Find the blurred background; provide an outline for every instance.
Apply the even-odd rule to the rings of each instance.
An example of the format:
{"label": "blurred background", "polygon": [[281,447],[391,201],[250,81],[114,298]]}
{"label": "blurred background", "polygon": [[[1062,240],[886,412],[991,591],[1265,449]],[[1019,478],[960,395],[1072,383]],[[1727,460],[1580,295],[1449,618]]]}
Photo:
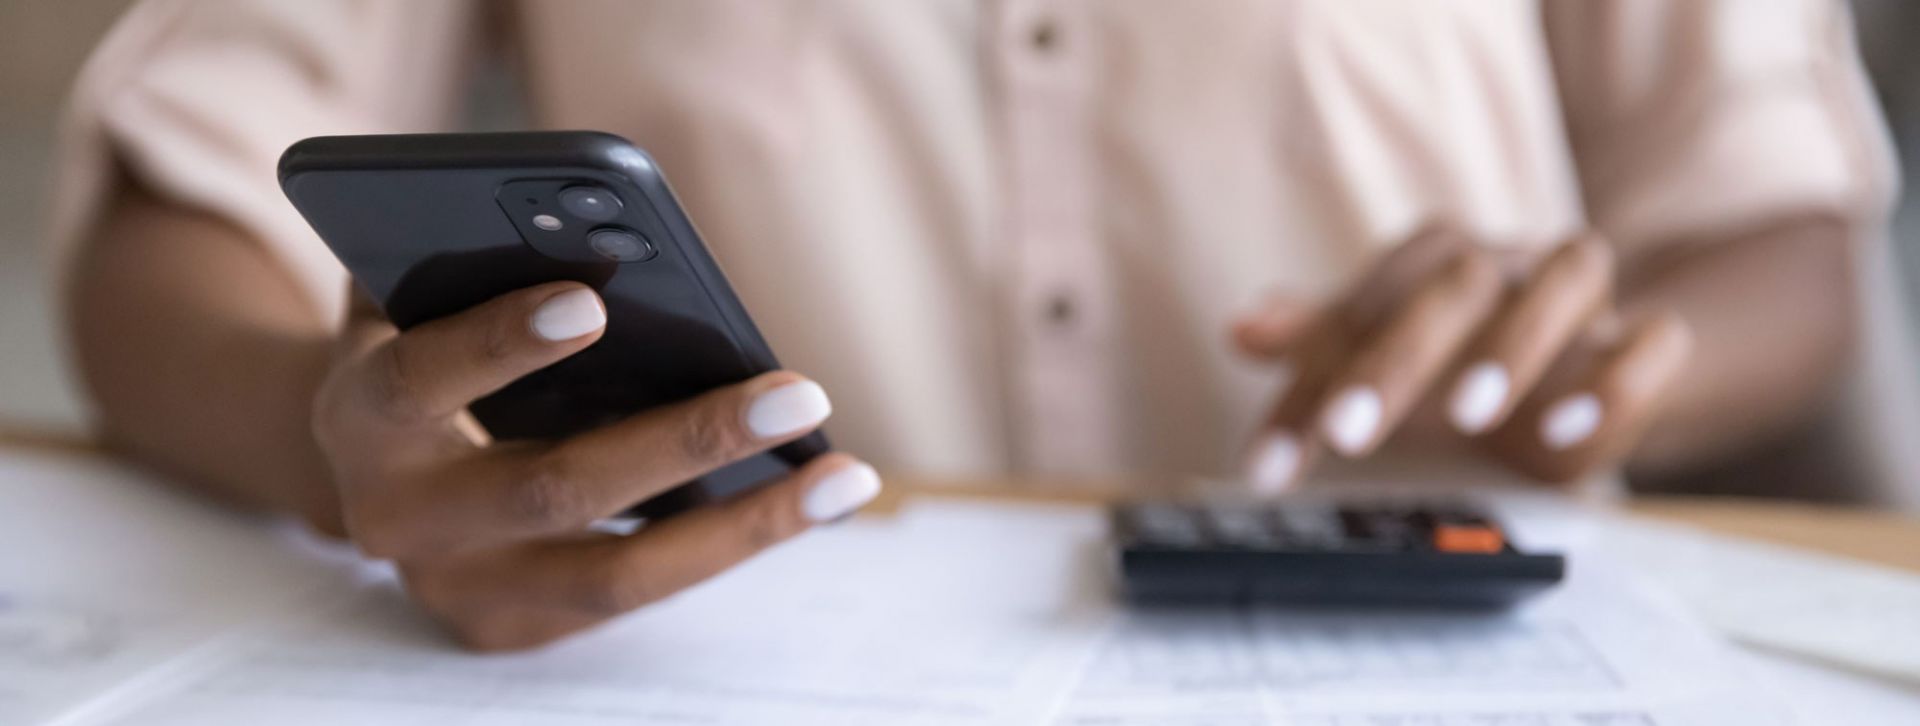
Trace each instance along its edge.
{"label": "blurred background", "polygon": [[[87,53],[128,3],[124,0],[61,2],[0,0],[0,220],[0,332],[0,427],[75,433],[83,430],[81,401],[61,362],[53,301],[55,277],[46,265],[43,235],[48,192],[46,171],[63,96]],[[1920,152],[1920,43],[1913,42],[1913,29],[1920,28],[1920,4],[1904,0],[1859,0],[1854,4],[1862,45],[1902,157],[1904,197],[1888,247],[1867,257],[1870,279],[1864,282],[1875,302],[1868,316],[1866,372],[1854,386],[1852,412],[1837,414],[1801,448],[1727,477],[1748,477],[1755,471],[1790,472],[1787,476],[1904,477],[1906,482],[1868,482],[1849,491],[1881,492],[1877,500],[1920,510],[1920,455],[1911,444],[1920,413],[1879,403],[1892,399],[1881,394],[1889,385],[1908,393],[1920,386],[1920,364],[1912,349],[1920,313]],[[512,126],[510,104],[477,104],[478,109],[498,117],[477,120],[481,126]],[[1877,466],[1861,466],[1862,450],[1872,450]]]}

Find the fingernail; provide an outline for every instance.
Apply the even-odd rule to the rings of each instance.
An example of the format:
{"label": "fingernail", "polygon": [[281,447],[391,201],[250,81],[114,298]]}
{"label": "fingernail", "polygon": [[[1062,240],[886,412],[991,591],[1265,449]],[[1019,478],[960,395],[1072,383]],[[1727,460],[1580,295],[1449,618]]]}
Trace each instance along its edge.
{"label": "fingernail", "polygon": [[595,293],[585,289],[576,289],[553,296],[539,306],[531,317],[532,328],[539,337],[554,342],[574,339],[602,328],[606,323],[606,314]]}
{"label": "fingernail", "polygon": [[1294,436],[1284,433],[1275,433],[1264,439],[1254,450],[1247,469],[1248,481],[1254,491],[1261,494],[1276,494],[1289,487],[1298,469],[1301,457],[1300,445]]}
{"label": "fingernail", "polygon": [[1494,423],[1494,418],[1507,398],[1510,390],[1510,378],[1504,366],[1495,362],[1488,361],[1475,364],[1465,372],[1455,390],[1450,403],[1450,413],[1453,423],[1462,431],[1469,434],[1481,433]]}
{"label": "fingernail", "polygon": [[747,427],[757,437],[764,439],[788,435],[817,427],[828,418],[832,411],[832,405],[823,388],[813,381],[804,380],[783,385],[759,394],[749,405],[746,414]]}
{"label": "fingernail", "polygon": [[1541,422],[1540,435],[1543,442],[1550,450],[1562,450],[1578,445],[1594,434],[1602,420],[1603,412],[1600,400],[1591,393],[1581,393],[1564,398],[1550,407]]}
{"label": "fingernail", "polygon": [[1345,454],[1351,456],[1360,454],[1373,441],[1382,416],[1382,401],[1377,392],[1369,386],[1354,386],[1341,393],[1327,410],[1322,421],[1322,426],[1331,444]]}
{"label": "fingernail", "polygon": [[855,463],[821,478],[805,496],[802,505],[804,514],[815,523],[835,520],[850,514],[875,498],[881,489],[881,481],[877,473],[871,466],[864,463]]}

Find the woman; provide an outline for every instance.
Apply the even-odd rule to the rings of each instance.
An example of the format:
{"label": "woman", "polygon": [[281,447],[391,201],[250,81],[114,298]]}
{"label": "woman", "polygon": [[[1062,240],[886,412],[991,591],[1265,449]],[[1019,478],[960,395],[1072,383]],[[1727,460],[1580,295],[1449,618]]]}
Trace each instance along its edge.
{"label": "woman", "polygon": [[[255,507],[295,513],[399,564],[412,594],[476,649],[543,643],[674,592],[875,495],[874,470],[846,455],[833,455],[754,495],[621,538],[581,534],[589,522],[694,474],[811,429],[836,408],[835,440],[886,469],[941,475],[1103,478],[1244,470],[1251,486],[1271,493],[1298,481],[1319,457],[1366,458],[1385,444],[1427,441],[1556,481],[1623,461],[1673,468],[1740,453],[1801,420],[1845,359],[1851,335],[1849,243],[1882,225],[1891,176],[1840,3],[1624,2],[917,2],[390,3],[160,2],[139,4],[96,53],[77,90],[63,220],[76,246],[69,299],[75,348],[108,441],[202,489]],[[523,82],[533,126],[615,131],[655,153],[790,372],[774,373],[553,446],[489,446],[460,432],[465,401],[591,344],[606,322],[592,291],[563,283],[532,288],[401,335],[347,295],[343,274],[277,192],[272,162],[289,142],[313,134],[456,129],[467,73],[482,56],[507,59]]]}

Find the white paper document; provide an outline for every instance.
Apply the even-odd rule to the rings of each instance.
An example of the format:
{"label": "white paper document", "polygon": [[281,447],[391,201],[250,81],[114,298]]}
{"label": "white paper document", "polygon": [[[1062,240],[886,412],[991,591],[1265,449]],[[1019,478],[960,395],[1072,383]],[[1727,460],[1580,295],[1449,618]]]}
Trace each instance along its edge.
{"label": "white paper document", "polygon": [[[11,460],[0,465],[0,544],[8,553],[32,552],[37,565],[8,561],[0,579],[0,724],[431,724],[557,726],[616,724],[739,724],[1128,726],[1562,724],[1786,724],[1785,709],[1739,677],[1714,638],[1615,571],[1603,556],[1576,553],[1568,585],[1518,612],[1490,615],[1364,615],[1270,611],[1131,612],[1114,603],[1102,519],[1083,508],[925,502],[902,513],[823,528],[696,589],[583,636],[534,653],[476,657],[454,649],[379,570],[305,552],[271,530],[234,524],[233,517],[144,492],[83,527],[59,523],[96,483],[55,482],[56,473]],[[127,526],[151,506],[164,511],[168,524]],[[59,502],[19,495],[52,486],[67,487]],[[92,470],[86,475],[125,486],[133,478]],[[21,500],[47,508],[23,514]]]}
{"label": "white paper document", "polygon": [[33,724],[79,713],[104,693],[125,688],[170,664],[273,619],[317,595],[327,595],[352,586],[340,569],[316,558],[297,556],[270,527],[183,497],[121,467],[84,457],[0,457],[0,725]]}
{"label": "white paper document", "polygon": [[1920,690],[1920,576],[1856,561],[1756,542],[1706,535],[1699,532],[1647,522],[1626,521],[1608,527],[1617,551],[1650,579],[1678,595],[1715,628],[1743,642],[1906,684]]}
{"label": "white paper document", "polygon": [[1062,523],[1090,535],[1080,523],[1021,513],[987,512],[909,519],[910,537],[899,537],[902,524],[859,522],[839,527],[763,557],[702,587],[587,635],[532,654],[476,656],[456,651],[389,586],[374,587],[342,608],[267,634],[182,678],[168,693],[134,702],[102,722],[134,724],[274,723],[279,724],[391,723],[560,725],[583,724],[1027,724],[1046,713],[1072,678],[1091,638],[1103,623],[1103,611],[1076,597],[1077,548],[1025,549],[1039,540],[1071,544],[1084,537],[1059,538]]}
{"label": "white paper document", "polygon": [[1784,724],[1781,707],[1729,672],[1722,647],[1681,618],[1635,591],[1625,579],[1576,564],[1573,582],[1547,599],[1510,615],[1307,614],[1255,610],[1230,616],[1213,613],[1133,613],[1109,635],[1077,687],[1061,723],[1079,726],[1195,726],[1218,724],[1370,725],[1375,726],[1533,724]]}

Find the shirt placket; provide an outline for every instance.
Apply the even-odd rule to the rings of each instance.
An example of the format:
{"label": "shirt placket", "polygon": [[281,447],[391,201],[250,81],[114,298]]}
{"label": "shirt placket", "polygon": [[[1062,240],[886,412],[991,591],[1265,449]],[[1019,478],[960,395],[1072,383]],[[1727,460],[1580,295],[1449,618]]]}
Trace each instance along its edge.
{"label": "shirt placket", "polygon": [[1005,207],[1004,250],[1012,256],[1011,275],[1002,289],[1013,344],[1009,346],[1013,448],[1025,468],[1043,474],[1072,475],[1111,471],[1119,461],[1112,287],[1095,217],[1096,176],[1090,113],[1094,82],[1095,42],[1083,3],[1069,0],[1007,0],[1000,4],[991,59],[998,63],[1000,121],[1004,130]]}

